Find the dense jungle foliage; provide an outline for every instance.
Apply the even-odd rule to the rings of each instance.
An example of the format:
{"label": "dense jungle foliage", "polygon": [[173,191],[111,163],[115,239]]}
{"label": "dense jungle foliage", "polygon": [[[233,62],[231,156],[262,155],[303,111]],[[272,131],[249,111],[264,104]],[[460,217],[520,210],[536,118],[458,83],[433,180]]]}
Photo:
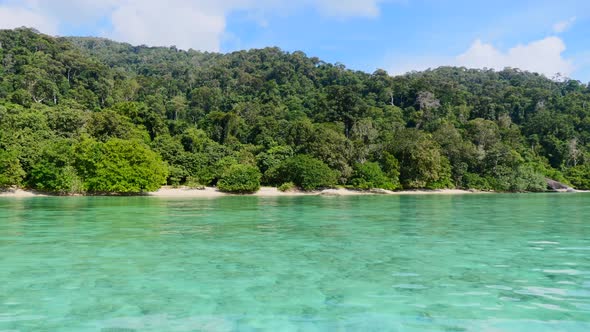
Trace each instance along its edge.
{"label": "dense jungle foliage", "polygon": [[287,53],[275,47],[224,54],[130,45],[97,38],[53,38],[25,28],[0,31],[0,187],[18,186],[65,194],[70,193],[139,192],[155,190],[162,184],[220,185],[229,191],[252,192],[261,185],[295,185],[307,190],[342,185],[364,189],[463,188],[504,191],[545,191],[545,177],[569,183],[580,189],[590,189],[590,86],[572,79],[552,80],[537,74],[508,68],[502,71],[446,67],[394,77],[379,69],[372,74],[346,69],[343,65],[326,63],[300,52]]}

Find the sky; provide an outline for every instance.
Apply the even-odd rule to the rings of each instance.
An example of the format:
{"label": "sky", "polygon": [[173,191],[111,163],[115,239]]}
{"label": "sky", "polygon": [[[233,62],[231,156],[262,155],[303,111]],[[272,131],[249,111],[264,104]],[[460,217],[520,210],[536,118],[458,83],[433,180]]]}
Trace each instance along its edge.
{"label": "sky", "polygon": [[501,69],[509,67],[538,72],[552,78],[557,74],[590,83],[590,0],[492,0],[289,0],[74,0],[0,0],[0,29],[29,26],[49,35],[72,36],[100,36],[137,45],[166,46],[217,52],[228,52],[245,49],[277,46],[287,51],[299,50],[328,62],[344,64],[348,68],[370,72],[383,68],[393,75],[445,65]]}

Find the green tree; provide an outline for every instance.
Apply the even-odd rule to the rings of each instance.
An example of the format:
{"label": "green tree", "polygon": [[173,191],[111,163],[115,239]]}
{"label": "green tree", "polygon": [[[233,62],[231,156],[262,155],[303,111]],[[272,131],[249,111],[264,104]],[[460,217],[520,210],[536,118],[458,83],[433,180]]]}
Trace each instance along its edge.
{"label": "green tree", "polygon": [[359,163],[355,165],[353,174],[352,178],[350,182],[353,187],[360,189],[369,189],[378,188],[392,190],[397,189],[397,188],[388,176],[382,170],[378,163],[374,162],[367,162],[362,164]]}
{"label": "green tree", "polygon": [[30,177],[28,181],[30,187],[40,190],[62,194],[82,193],[83,189],[83,185],[82,181],[73,165],[74,158],[73,154],[74,142],[68,139],[63,139],[50,142],[44,149],[40,159],[34,166],[30,173]]}
{"label": "green tree", "polygon": [[218,183],[218,187],[221,191],[237,193],[252,193],[258,191],[260,187],[261,172],[255,167],[250,165],[234,164],[225,171]]}
{"label": "green tree", "polygon": [[479,162],[478,158],[480,156],[476,147],[473,143],[463,138],[461,132],[451,123],[443,123],[433,134],[433,140],[437,142],[441,147],[441,152],[449,161],[451,168],[453,182],[456,186],[463,187],[467,187],[464,177],[469,171],[473,171],[478,166]]}
{"label": "green tree", "polygon": [[267,175],[271,183],[276,184],[280,184],[288,182],[292,182],[299,187],[307,191],[314,190],[322,188],[333,187],[337,182],[338,173],[332,170],[325,164],[319,160],[307,155],[298,155],[284,161],[281,165],[267,171]]}
{"label": "green tree", "polygon": [[20,185],[25,173],[21,167],[17,154],[13,151],[7,151],[0,149],[0,189],[4,189],[11,186],[16,186]]}
{"label": "green tree", "polygon": [[532,166],[528,165],[520,165],[517,170],[510,188],[510,191],[519,192],[542,192],[547,190],[547,184],[543,175],[535,170]]}
{"label": "green tree", "polygon": [[380,161],[381,167],[391,183],[394,185],[395,189],[401,188],[400,179],[399,181],[400,171],[400,167],[399,162],[393,155],[386,151],[384,151],[382,157]]}
{"label": "green tree", "polygon": [[[98,38],[55,38],[31,29],[0,30],[0,151],[8,151],[19,160],[23,183],[49,183],[50,178],[72,166],[44,150],[66,139],[76,142],[93,138],[101,142],[96,149],[100,155],[103,144],[112,139],[140,141],[148,145],[167,162],[170,173],[169,183],[180,184],[186,181],[215,185],[227,168],[236,163],[256,164],[265,174],[264,180],[281,184],[283,179],[272,178],[284,163],[295,155],[306,154],[321,161],[338,173],[338,183],[350,185],[354,172],[353,165],[376,161],[395,186],[399,181],[407,188],[439,188],[444,187],[487,188],[500,191],[540,190],[539,174],[556,179],[567,173],[580,184],[586,180],[583,166],[590,163],[590,87],[572,79],[552,80],[538,74],[514,69],[500,71],[445,67],[392,77],[380,69],[371,74],[347,69],[344,65],[327,63],[298,51],[290,53],[274,47],[222,54],[165,47],[134,46]],[[291,170],[283,170],[287,179],[295,176]],[[75,166],[78,176],[84,180],[83,171]],[[69,186],[55,183],[51,188],[65,188]]]}
{"label": "green tree", "polygon": [[118,114],[111,110],[105,110],[105,111],[93,113],[90,118],[87,124],[86,130],[88,134],[97,139],[102,141],[106,141],[111,138],[117,138],[126,140],[133,139],[137,139],[145,141],[149,141],[149,136],[144,128],[139,128],[132,123],[128,117]]}
{"label": "green tree", "polygon": [[331,168],[340,172],[339,178],[339,182],[345,183],[347,178],[351,177],[352,171],[350,164],[350,159],[352,159],[353,146],[350,140],[346,138],[336,126],[328,124],[324,124],[316,126],[310,141],[305,148],[305,152],[327,164]]}
{"label": "green tree", "polygon": [[447,158],[441,155],[439,145],[433,141],[430,135],[414,129],[407,129],[401,131],[397,136],[392,149],[394,156],[400,161],[400,181],[405,188],[442,188],[452,186],[450,170],[450,165]]}
{"label": "green tree", "polygon": [[84,180],[84,186],[87,191],[93,192],[138,193],[157,190],[162,184],[166,183],[167,173],[167,167],[160,157],[141,142],[124,140],[113,138],[103,143],[87,139],[81,142],[76,149],[76,166]]}
{"label": "green tree", "polygon": [[274,168],[281,164],[285,160],[293,156],[295,151],[289,146],[275,146],[264,152],[262,152],[256,156],[257,161],[259,169],[264,173],[269,169]]}
{"label": "green tree", "polygon": [[578,165],[574,167],[570,167],[566,173],[566,177],[572,184],[576,189],[586,190],[590,190],[590,165],[586,164],[584,165]]}

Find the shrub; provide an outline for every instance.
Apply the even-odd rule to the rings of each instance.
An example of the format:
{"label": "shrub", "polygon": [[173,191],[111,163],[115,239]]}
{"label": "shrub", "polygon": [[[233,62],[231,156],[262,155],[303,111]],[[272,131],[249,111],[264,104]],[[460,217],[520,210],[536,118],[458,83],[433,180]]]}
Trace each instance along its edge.
{"label": "shrub", "polygon": [[256,158],[260,169],[262,172],[266,172],[267,170],[278,166],[285,160],[293,156],[293,149],[289,146],[276,146],[269,149],[268,151],[258,154]]}
{"label": "shrub", "polygon": [[473,173],[465,173],[463,176],[463,182],[465,187],[469,189],[484,190],[491,190],[493,189],[489,182],[487,178],[481,177],[480,175]]}
{"label": "shrub", "polygon": [[431,135],[415,129],[405,129],[398,132],[395,137],[396,143],[393,148],[393,155],[399,160],[400,172],[400,180],[404,187],[409,189],[424,188],[440,188],[452,186],[451,177],[451,168],[448,159],[441,152],[440,146],[434,141]]}
{"label": "shrub", "polygon": [[194,181],[206,185],[214,184],[214,182],[218,180],[216,168],[212,165],[209,156],[203,153],[197,153],[183,152],[179,158],[179,165],[186,170],[186,182],[188,182],[190,177]]}
{"label": "shrub", "polygon": [[354,167],[353,178],[352,176],[351,183],[353,187],[360,189],[369,189],[378,188],[392,190],[397,188],[381,169],[378,163],[372,162],[367,162],[362,164],[356,164]]}
{"label": "shrub", "polygon": [[587,190],[590,189],[590,165],[578,165],[567,170],[566,175],[567,180],[577,189]]}
{"label": "shrub", "polygon": [[78,175],[77,171],[73,166],[73,145],[74,141],[67,139],[62,140],[57,140],[48,144],[44,149],[39,161],[33,166],[28,183],[32,188],[55,193],[62,194],[80,193],[84,190],[82,180]]}
{"label": "shrub", "polygon": [[570,186],[572,185],[563,173],[559,170],[552,168],[544,163],[540,162],[530,162],[526,164],[532,168],[537,172],[541,174],[545,177],[565,184]]}
{"label": "shrub", "polygon": [[157,190],[161,185],[166,183],[167,173],[167,167],[158,154],[149,149],[146,145],[138,141],[132,141],[113,138],[104,143],[88,139],[80,143],[76,150],[76,168],[84,180],[84,188],[91,192],[126,193],[137,193]]}
{"label": "shrub", "polygon": [[284,192],[292,191],[292,190],[296,189],[296,185],[292,182],[287,182],[285,183],[284,183],[280,186],[278,188],[279,191]]}
{"label": "shrub", "polygon": [[18,158],[16,153],[14,152],[5,151],[0,149],[0,189],[1,189],[15,185],[19,185],[25,174],[21,166]]}
{"label": "shrub", "polygon": [[205,185],[204,185],[198,181],[199,180],[193,177],[187,177],[185,184],[185,186],[191,189],[205,190],[203,189],[205,189]]}
{"label": "shrub", "polygon": [[541,192],[547,190],[547,184],[543,175],[535,170],[534,168],[528,165],[523,165],[518,167],[511,185],[510,191],[519,192],[527,191],[532,192]]}
{"label": "shrub", "polygon": [[441,171],[438,179],[430,182],[426,185],[426,188],[431,189],[440,189],[453,188],[455,187],[452,180],[451,165],[447,158],[443,156],[441,159]]}
{"label": "shrub", "polygon": [[395,189],[401,188],[400,179],[399,181],[400,172],[400,168],[399,161],[391,154],[385,151],[382,158],[381,162],[381,166],[385,174],[389,179],[392,184],[394,185]]}
{"label": "shrub", "polygon": [[221,191],[239,193],[252,193],[258,191],[260,187],[261,174],[257,168],[249,165],[238,164],[234,164],[225,171],[218,183],[218,187]]}
{"label": "shrub", "polygon": [[44,191],[53,192],[59,194],[70,194],[83,192],[83,183],[76,171],[75,168],[69,165],[65,166],[59,166],[48,161],[43,161],[35,166],[31,172],[31,178],[29,182],[33,188]]}
{"label": "shrub", "polygon": [[315,190],[320,188],[333,187],[337,182],[338,176],[338,172],[331,169],[323,162],[308,155],[299,155],[286,160],[277,167],[269,169],[265,175],[271,183],[276,184],[287,182],[292,182],[299,187],[307,191]]}
{"label": "shrub", "polygon": [[168,180],[168,184],[169,184],[175,187],[178,187],[183,180],[183,179],[187,177],[187,173],[186,170],[181,167],[173,165],[168,166],[168,174],[169,172]]}
{"label": "shrub", "polygon": [[486,177],[487,182],[493,190],[508,192],[528,192],[526,191],[534,192],[545,191],[547,187],[544,176],[529,165],[521,165],[514,169],[504,166],[497,166],[495,172],[490,176]]}

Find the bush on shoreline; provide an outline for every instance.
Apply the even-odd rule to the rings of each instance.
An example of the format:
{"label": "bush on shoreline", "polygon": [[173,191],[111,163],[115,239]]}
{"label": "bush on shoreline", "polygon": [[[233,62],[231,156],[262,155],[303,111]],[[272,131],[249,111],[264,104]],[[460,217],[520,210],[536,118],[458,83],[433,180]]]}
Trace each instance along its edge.
{"label": "bush on shoreline", "polygon": [[260,189],[261,172],[255,167],[250,165],[234,164],[226,170],[217,184],[219,189],[224,192],[235,193],[254,193]]}
{"label": "bush on shoreline", "polygon": [[293,191],[297,189],[297,186],[292,182],[286,182],[279,186],[277,189],[282,192],[286,192]]}
{"label": "bush on shoreline", "polygon": [[337,183],[338,173],[332,169],[320,160],[307,155],[298,155],[284,161],[279,166],[269,169],[265,175],[270,179],[271,183],[276,184],[288,182],[292,182],[297,186],[306,191],[310,191],[325,188],[334,187]]}
{"label": "bush on shoreline", "polygon": [[394,190],[398,188],[393,182],[382,170],[378,163],[374,162],[367,162],[363,164],[355,164],[351,182],[352,187],[357,189],[368,190],[377,188],[379,189]]}

